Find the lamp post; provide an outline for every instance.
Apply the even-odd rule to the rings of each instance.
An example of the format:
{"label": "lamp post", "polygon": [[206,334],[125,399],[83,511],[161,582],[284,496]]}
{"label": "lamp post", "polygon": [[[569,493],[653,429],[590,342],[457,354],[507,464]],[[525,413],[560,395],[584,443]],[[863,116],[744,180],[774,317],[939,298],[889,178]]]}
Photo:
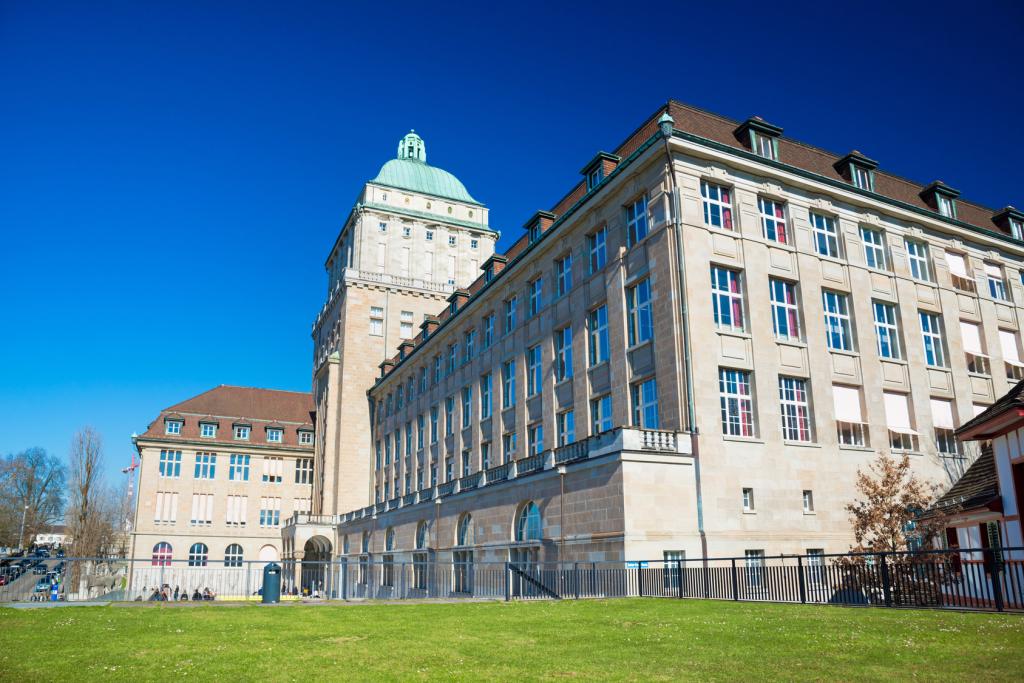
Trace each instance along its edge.
{"label": "lamp post", "polygon": [[564,542],[565,538],[564,517],[564,502],[566,466],[561,465],[556,469],[559,475],[560,481],[559,515],[560,519],[559,558],[559,563],[564,562]]}
{"label": "lamp post", "polygon": [[27,503],[23,508],[23,513],[19,535],[19,540],[18,549],[21,550],[23,549],[23,542],[26,519],[27,511],[29,509],[29,505]]}

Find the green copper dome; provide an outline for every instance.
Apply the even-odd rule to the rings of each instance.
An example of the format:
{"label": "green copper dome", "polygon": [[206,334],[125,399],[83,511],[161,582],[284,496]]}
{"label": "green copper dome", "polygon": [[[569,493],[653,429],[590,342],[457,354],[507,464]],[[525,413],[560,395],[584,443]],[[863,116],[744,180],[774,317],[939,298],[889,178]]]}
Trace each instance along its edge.
{"label": "green copper dome", "polygon": [[371,182],[382,185],[431,195],[456,201],[480,204],[471,197],[463,184],[452,174],[439,168],[426,164],[425,142],[414,132],[410,132],[399,142],[398,157],[385,163],[378,174]]}

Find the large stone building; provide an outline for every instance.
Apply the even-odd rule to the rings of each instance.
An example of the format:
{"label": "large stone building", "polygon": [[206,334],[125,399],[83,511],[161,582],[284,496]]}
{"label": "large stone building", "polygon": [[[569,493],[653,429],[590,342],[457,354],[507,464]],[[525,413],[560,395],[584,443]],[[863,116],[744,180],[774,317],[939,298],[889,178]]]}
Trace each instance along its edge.
{"label": "large stone building", "polygon": [[410,132],[397,153],[364,188],[326,258],[328,296],[313,325],[314,462],[310,512],[296,511],[280,531],[284,559],[353,558],[525,561],[598,561],[714,556],[842,552],[853,540],[844,507],[854,496],[854,475],[880,451],[909,454],[919,475],[942,484],[962,472],[975,453],[953,433],[1022,376],[1020,353],[1024,214],[1010,207],[997,212],[968,201],[940,180],[924,186],[888,173],[859,151],[838,156],[783,136],[781,128],[755,117],[741,123],[671,100],[610,152],[599,152],[582,170],[582,177],[555,207],[532,216],[511,248],[498,255],[486,211],[451,174],[426,164],[424,141]]}

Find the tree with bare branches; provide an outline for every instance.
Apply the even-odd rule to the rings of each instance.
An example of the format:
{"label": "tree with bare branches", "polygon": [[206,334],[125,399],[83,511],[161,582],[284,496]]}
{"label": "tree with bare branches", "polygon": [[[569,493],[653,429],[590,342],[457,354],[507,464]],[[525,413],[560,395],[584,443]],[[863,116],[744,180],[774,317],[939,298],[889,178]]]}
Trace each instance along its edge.
{"label": "tree with bare branches", "polygon": [[88,426],[79,430],[73,438],[69,456],[70,476],[69,506],[67,519],[72,542],[72,553],[79,557],[97,557],[106,555],[113,546],[118,526],[116,521],[119,508],[119,496],[102,480],[103,453],[102,436],[94,429]]}
{"label": "tree with bare branches", "polygon": [[[31,448],[19,453],[0,458],[0,545],[19,545],[19,541],[26,543],[38,533],[47,531],[61,520],[64,510],[64,494],[66,469],[59,459],[49,454],[42,448]],[[23,538],[19,539],[23,514],[25,522]]]}

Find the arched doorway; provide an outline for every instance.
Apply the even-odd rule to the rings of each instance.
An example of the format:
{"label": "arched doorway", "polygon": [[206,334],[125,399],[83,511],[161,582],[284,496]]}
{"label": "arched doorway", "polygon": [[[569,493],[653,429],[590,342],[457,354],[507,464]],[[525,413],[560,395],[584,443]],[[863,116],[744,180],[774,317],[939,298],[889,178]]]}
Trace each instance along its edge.
{"label": "arched doorway", "polygon": [[330,588],[327,584],[331,576],[330,567],[332,548],[330,540],[323,536],[318,535],[311,538],[305,543],[300,576],[300,587],[303,595],[324,595]]}

